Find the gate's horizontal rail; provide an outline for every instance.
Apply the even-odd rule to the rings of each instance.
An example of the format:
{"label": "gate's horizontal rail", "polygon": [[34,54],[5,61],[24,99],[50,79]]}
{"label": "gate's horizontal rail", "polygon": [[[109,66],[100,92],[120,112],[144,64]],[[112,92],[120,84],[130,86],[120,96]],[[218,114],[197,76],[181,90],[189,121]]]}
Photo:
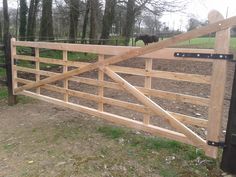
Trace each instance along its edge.
{"label": "gate's horizontal rail", "polygon": [[[30,42],[20,41],[17,41],[13,42],[14,47],[15,46],[31,47],[36,48],[40,48],[54,50],[58,50],[62,51],[65,50],[69,52],[78,52],[89,53],[107,55],[119,55],[123,53],[127,52],[131,50],[141,48],[139,47],[118,46],[97,45],[72,44],[57,43],[41,42]],[[183,58],[175,57],[174,54],[175,52],[194,53],[192,52],[199,53],[205,53],[214,54],[216,53],[214,49],[197,49],[177,48],[165,48],[158,51],[155,51],[138,57],[157,59],[161,59],[180,60],[184,60],[208,62],[212,62],[213,60],[212,59],[190,58]]]}
{"label": "gate's horizontal rail", "polygon": [[[211,77],[206,75],[191,74],[185,73],[170,72],[164,71],[158,71],[154,70],[150,71],[146,71],[145,69],[136,68],[117,66],[112,65],[110,66],[109,66],[112,70],[118,73],[130,74],[134,75],[143,76],[147,76],[151,77],[167,79],[180,81],[184,81],[197,83],[210,84],[211,80]],[[47,63],[61,65],[66,66],[64,65],[71,66],[82,67],[90,64],[91,63],[81,62],[66,61],[55,59],[38,58],[34,57],[18,55],[15,55],[15,59],[19,60],[36,61],[44,63]]]}
{"label": "gate's horizontal rail", "polygon": [[133,128],[137,130],[140,130],[156,135],[166,138],[184,143],[193,145],[203,149],[205,149],[207,145],[205,143],[201,145],[199,144],[195,144],[187,138],[184,134],[173,131],[156,126],[152,125],[148,125],[141,122],[124,117],[105,112],[100,111],[80,105],[62,101],[57,99],[46,96],[40,95],[32,92],[26,91],[22,91],[20,94],[34,98],[51,103],[81,112],[98,117],[117,124],[127,126],[125,127]]}
{"label": "gate's horizontal rail", "polygon": [[[120,107],[128,109],[142,113],[148,114],[152,114],[149,109],[142,105],[138,104],[130,103],[131,102],[122,101],[106,97],[101,97],[97,95],[87,93],[73,90],[67,89],[62,88],[57,86],[51,85],[45,85],[40,88],[48,89],[47,90],[56,92],[64,94],[65,93],[66,93],[70,96],[74,96],[80,98],[91,100],[97,102],[97,103],[102,102],[106,104],[110,104],[111,105]],[[175,116],[175,118],[182,122],[187,124],[194,125],[201,127],[207,127],[207,120],[200,118],[198,118],[181,114],[173,112],[168,111],[171,115]],[[33,82],[25,79],[17,78],[16,80],[18,83],[27,84]]]}
{"label": "gate's horizontal rail", "polygon": [[[171,92],[164,91],[160,90],[143,88],[144,87],[135,87],[145,94],[156,97],[164,99],[172,100],[176,101],[189,103],[204,106],[208,106],[209,104],[209,99],[207,98],[200,97],[183,94]],[[75,76],[73,77],[68,79],[68,80],[73,81],[84,83],[90,85],[98,86],[102,86],[118,90],[123,90],[123,89],[119,87],[119,85],[113,82],[109,82],[107,81],[101,82],[97,80],[93,79],[85,78]],[[50,76],[57,75],[60,73],[56,73],[48,71],[41,71],[43,70],[38,71],[34,69],[27,68],[25,67],[15,66],[12,68],[18,71],[26,72],[34,74],[38,74],[46,76]]]}
{"label": "gate's horizontal rail", "polygon": [[197,83],[210,84],[211,78],[210,76],[201,75],[184,73],[171,72],[163,71],[157,71],[153,70],[149,72],[150,71],[145,71],[145,69],[134,68],[128,67],[124,67],[111,65],[111,66],[108,67],[111,68],[114,72],[128,74],[143,76],[155,77],[158,78],[174,80],[180,81],[184,81]]}

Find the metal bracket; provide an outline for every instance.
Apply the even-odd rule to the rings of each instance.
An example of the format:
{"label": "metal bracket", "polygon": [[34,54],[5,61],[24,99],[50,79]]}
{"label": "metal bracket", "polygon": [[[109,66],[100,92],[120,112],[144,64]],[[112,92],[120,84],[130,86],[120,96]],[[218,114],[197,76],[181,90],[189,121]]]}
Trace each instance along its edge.
{"label": "metal bracket", "polygon": [[225,142],[219,142],[209,141],[208,139],[207,143],[208,145],[216,147],[222,148],[226,147]]}
{"label": "metal bracket", "polygon": [[175,52],[174,55],[175,57],[188,58],[200,58],[213,59],[228,60],[233,60],[234,56],[233,54],[217,54],[201,53],[189,53],[179,52]]}

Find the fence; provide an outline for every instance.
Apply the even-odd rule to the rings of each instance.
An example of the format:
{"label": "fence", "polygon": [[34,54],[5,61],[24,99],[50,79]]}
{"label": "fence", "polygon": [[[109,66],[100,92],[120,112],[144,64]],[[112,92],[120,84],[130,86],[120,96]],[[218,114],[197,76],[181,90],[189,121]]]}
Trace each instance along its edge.
{"label": "fence", "polygon": [[[65,44],[41,42],[23,42],[12,40],[13,85],[15,94],[21,94],[73,109],[82,112],[99,117],[112,122],[148,132],[163,137],[190,144],[203,149],[208,156],[216,158],[218,148],[213,144],[218,142],[221,130],[221,121],[223,109],[224,93],[224,88],[226,80],[227,61],[202,58],[180,57],[173,56],[177,53],[214,54],[228,54],[229,31],[228,28],[236,24],[236,16],[187,33],[142,48],[120,47],[93,45]],[[204,75],[161,71],[153,69],[151,62],[158,59],[199,61],[212,63],[212,75]],[[209,97],[201,97],[154,89],[152,87],[152,78],[160,78],[164,79],[210,85],[211,88]],[[158,103],[154,101],[153,97],[181,102],[208,107],[208,119],[203,119],[164,110]],[[215,49],[191,49],[165,48],[171,45],[196,37],[207,34],[212,32],[217,32]],[[143,114],[142,120],[135,120],[114,113],[108,112],[104,109],[104,105],[111,105],[135,111]],[[68,52],[75,52],[92,53],[98,55],[98,61],[94,63],[89,63],[73,61],[68,60]],[[117,92],[123,91],[135,97],[137,101],[135,103],[128,100],[120,100],[116,97],[108,98],[105,91],[107,88]],[[145,68],[128,67],[121,66],[116,64],[122,61],[140,56],[145,62]],[[40,49],[61,50],[63,55],[62,59],[44,58],[40,56]],[[144,77],[143,86],[133,86],[119,75],[116,73],[121,73],[124,78],[126,74]],[[94,94],[84,91],[78,90],[79,86],[70,86],[70,82],[77,84],[84,84],[91,85],[98,89]],[[171,130],[152,123],[150,117],[155,115],[164,120],[173,128]],[[16,47],[29,47],[35,49],[35,56],[18,55]],[[60,65],[63,72],[42,70],[41,65],[43,63]],[[35,68],[31,68],[17,65],[22,61],[28,61],[35,62]],[[204,127],[207,131],[207,137],[201,136],[192,127]],[[96,70],[96,79],[83,76],[81,74],[87,72]],[[18,77],[21,72],[33,74],[33,79]],[[85,105],[81,105],[84,101],[72,101],[76,98],[83,100],[89,100],[93,104]],[[43,90],[47,90],[54,93],[46,96]],[[60,94],[64,98],[56,98],[53,96],[55,93]],[[58,81],[64,82],[54,84]],[[105,78],[105,75],[109,77],[109,79]]]}

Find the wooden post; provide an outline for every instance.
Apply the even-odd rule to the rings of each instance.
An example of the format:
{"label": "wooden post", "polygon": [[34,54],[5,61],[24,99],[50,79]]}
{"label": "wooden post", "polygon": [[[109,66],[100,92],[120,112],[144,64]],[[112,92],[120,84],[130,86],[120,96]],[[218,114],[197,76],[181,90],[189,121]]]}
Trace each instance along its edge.
{"label": "wooden post", "polygon": [[236,108],[235,110],[236,106],[236,66],[235,64],[235,69],[234,76],[232,92],[230,106],[228,119],[226,135],[225,144],[225,148],[224,146],[223,152],[221,164],[221,169],[226,172],[233,174],[236,174],[236,167],[235,169],[236,161]]}
{"label": "wooden post", "polygon": [[17,83],[12,80],[17,77],[16,72],[15,70],[12,70],[12,66],[14,63],[14,58],[13,60],[12,55],[16,53],[16,47],[14,47],[11,45],[11,41],[14,41],[16,40],[14,39],[11,40],[11,35],[9,34],[5,34],[4,37],[5,54],[6,72],[7,79],[8,95],[8,105],[11,106],[15,105],[17,102],[16,97],[13,92],[14,88],[16,88],[17,84]]}
{"label": "wooden post", "polygon": [[[68,59],[68,52],[67,51],[63,51],[63,61],[67,61]],[[67,102],[69,101],[69,97],[67,92],[64,94],[64,101]],[[66,73],[68,70],[67,62],[64,66],[63,64],[63,73]],[[65,79],[64,82],[64,87],[67,91],[68,88],[68,79]]]}
{"label": "wooden post", "polygon": [[[213,62],[212,79],[211,84],[211,88],[210,101],[208,112],[208,119],[207,136],[207,140],[210,141],[215,142],[219,142],[220,140],[221,128],[223,113],[224,98],[226,81],[227,71],[227,61],[225,60],[217,60]],[[225,54],[227,54],[229,49],[229,42],[230,36],[229,29],[221,31],[220,31],[216,33],[215,42],[215,49],[216,53]],[[210,12],[208,17],[210,22],[215,22],[224,19],[222,15],[218,12],[217,11],[213,11],[211,12]],[[206,149],[206,155],[217,158],[218,147],[214,146],[208,146]]]}
{"label": "wooden post", "polygon": [[[104,104],[102,99],[104,95],[104,87],[102,85],[100,86],[99,87],[98,94],[100,98],[99,105],[98,104],[98,109],[99,111],[103,111]],[[104,80],[104,73],[103,71],[99,69],[98,74],[98,79],[100,82],[100,84],[102,84],[102,83]],[[98,60],[101,61],[105,60],[104,59],[104,55],[99,55],[99,56]]]}
{"label": "wooden post", "polygon": [[[39,48],[35,48],[35,61],[36,59],[35,63],[36,71],[38,71],[39,73],[40,69],[39,54]],[[40,81],[40,74],[36,74],[36,82]],[[36,90],[36,93],[39,94],[40,94],[40,88],[39,86]]]}
{"label": "wooden post", "polygon": [[[152,69],[152,59],[145,59],[145,68],[146,72],[150,72]],[[145,76],[145,82],[144,87],[148,89],[151,89],[151,84],[152,78],[149,76]],[[145,124],[149,124],[150,120],[150,116],[149,114],[145,114],[144,117],[143,121]]]}

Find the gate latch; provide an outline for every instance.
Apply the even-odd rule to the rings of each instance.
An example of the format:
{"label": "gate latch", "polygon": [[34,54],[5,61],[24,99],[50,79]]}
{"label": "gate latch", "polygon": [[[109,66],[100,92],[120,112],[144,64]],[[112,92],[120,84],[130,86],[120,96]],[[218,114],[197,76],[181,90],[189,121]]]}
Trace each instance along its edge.
{"label": "gate latch", "polygon": [[226,147],[225,142],[221,141],[222,142],[218,142],[210,141],[208,139],[207,143],[208,145],[216,147],[222,148]]}

